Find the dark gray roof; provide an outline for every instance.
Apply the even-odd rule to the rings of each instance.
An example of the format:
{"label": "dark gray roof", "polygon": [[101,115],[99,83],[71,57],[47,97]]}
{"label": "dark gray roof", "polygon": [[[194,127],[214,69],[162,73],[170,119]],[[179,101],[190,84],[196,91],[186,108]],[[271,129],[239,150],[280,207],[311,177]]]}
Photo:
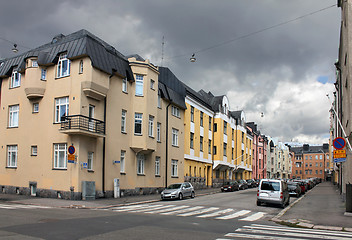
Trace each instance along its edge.
{"label": "dark gray roof", "polygon": [[203,105],[211,110],[213,110],[212,106],[210,104],[210,100],[202,95],[201,92],[201,91],[205,92],[202,90],[201,90],[198,92],[194,91],[193,89],[186,85],[184,85],[186,90],[187,95],[189,95],[197,101],[201,103]]}
{"label": "dark gray roof", "polygon": [[130,54],[132,55],[128,55],[126,56],[127,60],[129,58],[134,58],[132,57],[136,58],[137,61],[143,61],[143,62],[146,60],[139,55],[137,54]]}
{"label": "dark gray roof", "polygon": [[91,59],[93,67],[97,68],[106,73],[111,74],[117,73],[123,77],[127,77],[130,82],[134,80],[131,68],[130,67],[127,58],[110,45],[86,30],[81,30],[66,36],[62,35],[62,34],[55,36],[51,42],[29,51],[12,58],[5,59],[0,69],[0,77],[9,76],[15,66],[20,71],[24,70],[25,59],[29,57],[38,57],[38,65],[48,65],[55,64],[58,60],[58,56],[60,53],[67,52],[67,58],[72,59],[82,56],[87,56]]}
{"label": "dark gray roof", "polygon": [[324,148],[323,145],[317,146],[309,146],[308,144],[308,147],[291,147],[290,149],[292,153],[293,151],[295,155],[305,154],[309,154],[322,153],[322,150],[325,153],[329,152],[329,150],[328,148]]}

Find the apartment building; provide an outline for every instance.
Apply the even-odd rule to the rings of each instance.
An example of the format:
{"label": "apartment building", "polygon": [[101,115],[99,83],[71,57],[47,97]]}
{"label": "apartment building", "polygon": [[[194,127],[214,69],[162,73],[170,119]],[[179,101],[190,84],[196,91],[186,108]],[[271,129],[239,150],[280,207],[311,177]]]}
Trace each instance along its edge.
{"label": "apartment building", "polygon": [[[2,60],[0,64],[0,180],[0,185],[3,192],[76,199],[113,195],[114,183],[118,183],[123,194],[137,194],[147,192],[155,192],[168,184],[182,181],[183,175],[183,148],[183,122],[185,105],[184,100],[184,91],[177,85],[173,85],[168,82],[169,75],[159,78],[160,73],[158,67],[136,55],[128,58],[107,43],[85,30],[81,30],[66,36],[61,34],[53,38],[51,42],[9,59]],[[177,117],[173,116],[172,107],[179,109]]]}

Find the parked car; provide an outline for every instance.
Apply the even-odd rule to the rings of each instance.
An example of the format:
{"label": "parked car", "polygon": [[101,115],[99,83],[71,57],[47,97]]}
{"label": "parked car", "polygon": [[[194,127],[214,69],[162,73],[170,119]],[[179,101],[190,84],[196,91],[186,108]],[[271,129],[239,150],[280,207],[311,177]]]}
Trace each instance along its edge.
{"label": "parked car", "polygon": [[245,181],[247,182],[248,185],[248,188],[253,188],[257,187],[257,185],[255,181],[256,180],[250,179]]}
{"label": "parked car", "polygon": [[259,207],[262,203],[269,204],[277,204],[281,206],[283,208],[287,205],[289,204],[290,198],[290,197],[287,184],[285,181],[281,180],[266,179],[262,179],[260,182],[257,193],[257,204]]}
{"label": "parked car", "polygon": [[248,185],[246,181],[244,180],[238,180],[238,182],[240,190],[248,189]]}
{"label": "parked car", "polygon": [[229,182],[225,182],[223,187],[221,187],[221,191],[223,192],[226,191],[230,191],[230,192],[234,191],[238,191],[239,189],[239,185],[237,181],[233,181]]}
{"label": "parked car", "polygon": [[300,185],[301,190],[301,194],[305,194],[305,193],[307,190],[306,191],[307,185],[304,181],[298,180],[293,181],[297,183]]}
{"label": "parked car", "polygon": [[288,188],[290,196],[293,196],[300,197],[302,193],[301,193],[302,191],[300,186],[299,183],[295,182],[288,182],[287,185],[288,183]]}
{"label": "parked car", "polygon": [[161,192],[161,198],[162,200],[169,199],[178,199],[182,200],[183,198],[188,197],[194,198],[195,196],[195,192],[193,187],[190,182],[185,182],[183,183],[173,184],[169,185],[166,189]]}

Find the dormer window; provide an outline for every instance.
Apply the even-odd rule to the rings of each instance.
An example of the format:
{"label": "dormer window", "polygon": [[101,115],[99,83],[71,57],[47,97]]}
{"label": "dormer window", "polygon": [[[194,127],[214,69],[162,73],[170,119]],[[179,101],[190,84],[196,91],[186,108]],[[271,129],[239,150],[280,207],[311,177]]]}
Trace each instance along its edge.
{"label": "dormer window", "polygon": [[70,75],[70,61],[67,57],[67,53],[62,53],[64,54],[60,54],[58,63],[57,72],[57,76],[58,78],[65,77]]}
{"label": "dormer window", "polygon": [[19,87],[21,83],[21,76],[20,72],[19,74],[17,70],[13,70],[11,78],[11,85],[10,87],[12,88]]}

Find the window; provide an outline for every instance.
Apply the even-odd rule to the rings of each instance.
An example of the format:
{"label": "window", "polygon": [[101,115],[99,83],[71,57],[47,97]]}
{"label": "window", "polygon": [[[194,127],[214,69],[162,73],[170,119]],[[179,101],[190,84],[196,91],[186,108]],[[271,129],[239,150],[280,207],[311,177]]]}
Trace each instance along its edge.
{"label": "window", "polygon": [[37,156],[37,146],[35,145],[36,146],[31,146],[31,156]]}
{"label": "window", "polygon": [[155,174],[156,176],[160,176],[160,157],[157,156],[155,159]]}
{"label": "window", "polygon": [[224,128],[223,131],[224,129],[224,134],[227,135],[227,124],[224,120]]}
{"label": "window", "polygon": [[178,146],[178,134],[179,130],[172,128],[172,146]]}
{"label": "window", "polygon": [[127,111],[126,110],[122,110],[121,117],[121,131],[122,133],[126,133],[126,115]]}
{"label": "window", "polygon": [[137,156],[137,174],[144,174],[144,168],[145,156],[142,154],[138,153]]}
{"label": "window", "polygon": [[38,63],[37,60],[32,60],[32,67],[38,67]]}
{"label": "window", "polygon": [[172,160],[171,163],[171,176],[173,177],[177,177],[178,175],[178,160]]}
{"label": "window", "polygon": [[66,143],[63,143],[59,144],[54,144],[54,168],[57,169],[66,169],[67,167],[67,145]]}
{"label": "window", "polygon": [[172,106],[172,115],[178,117],[180,117],[180,109],[178,107]]}
{"label": "window", "polygon": [[16,71],[18,70],[13,70],[11,78],[11,84],[10,88],[12,88],[19,87],[21,83],[21,74]]}
{"label": "window", "polygon": [[209,118],[209,131],[211,131],[212,122],[212,118],[210,116]]}
{"label": "window", "polygon": [[315,155],[315,159],[318,160],[318,155]]}
{"label": "window", "polygon": [[122,91],[126,93],[127,93],[127,78],[124,78],[122,81]]}
{"label": "window", "polygon": [[41,80],[47,80],[47,69],[41,69]]}
{"label": "window", "polygon": [[211,154],[211,140],[209,140],[208,147],[208,154]]}
{"label": "window", "polygon": [[190,133],[190,148],[193,149],[194,147],[194,133]]}
{"label": "window", "polygon": [[154,131],[154,116],[151,116],[150,114],[149,118],[148,133],[149,137],[154,137],[153,133]]}
{"label": "window", "polygon": [[17,167],[17,162],[18,150],[18,146],[16,145],[8,145],[7,148],[7,167]]}
{"label": "window", "polygon": [[8,127],[18,127],[19,113],[19,105],[12,105],[14,106],[9,106],[9,118]]}
{"label": "window", "polygon": [[87,165],[88,170],[93,170],[93,161],[94,153],[92,152],[88,152]]}
{"label": "window", "polygon": [[126,151],[122,150],[121,149],[120,162],[120,173],[125,173],[125,161]]}
{"label": "window", "polygon": [[234,140],[234,129],[232,129],[232,140]]}
{"label": "window", "polygon": [[69,99],[68,97],[65,97],[61,98],[56,98],[55,101],[55,123],[59,123],[62,121],[62,117],[67,116],[68,116],[69,110]]}
{"label": "window", "polygon": [[38,113],[39,111],[39,103],[33,103],[33,107],[32,112],[34,113]]}
{"label": "window", "polygon": [[159,92],[158,97],[158,101],[157,99],[158,103],[157,101],[157,107],[160,108],[161,108],[161,96]]}
{"label": "window", "polygon": [[191,122],[194,122],[194,108],[195,107],[191,106]]}
{"label": "window", "polygon": [[200,140],[200,151],[203,152],[203,138],[201,135]]}
{"label": "window", "polygon": [[200,112],[200,126],[203,127],[203,112]]}
{"label": "window", "polygon": [[232,160],[234,160],[234,148],[232,148],[231,152],[232,156]]}
{"label": "window", "polygon": [[83,60],[80,60],[79,69],[79,74],[82,74],[83,72],[83,66],[84,68]]}
{"label": "window", "polygon": [[223,145],[223,156],[227,156],[227,145],[225,142]]}
{"label": "window", "polygon": [[137,96],[143,96],[143,75],[136,75],[136,79],[135,94]]}
{"label": "window", "polygon": [[69,76],[70,74],[70,63],[71,65],[69,58],[68,60],[67,55],[68,54],[64,53],[60,55],[59,58],[57,70],[57,76],[58,78],[63,77]]}
{"label": "window", "polygon": [[160,142],[161,142],[161,123],[158,122],[157,125],[157,141]]}
{"label": "window", "polygon": [[213,148],[213,154],[216,155],[217,153],[217,147],[215,145]]}
{"label": "window", "polygon": [[214,130],[212,131],[217,132],[217,123],[214,123],[214,127],[213,128]]}
{"label": "window", "polygon": [[135,113],[135,126],[134,133],[137,135],[142,135],[142,113]]}
{"label": "window", "polygon": [[155,88],[155,81],[151,79],[150,82],[150,88],[154,90]]}

